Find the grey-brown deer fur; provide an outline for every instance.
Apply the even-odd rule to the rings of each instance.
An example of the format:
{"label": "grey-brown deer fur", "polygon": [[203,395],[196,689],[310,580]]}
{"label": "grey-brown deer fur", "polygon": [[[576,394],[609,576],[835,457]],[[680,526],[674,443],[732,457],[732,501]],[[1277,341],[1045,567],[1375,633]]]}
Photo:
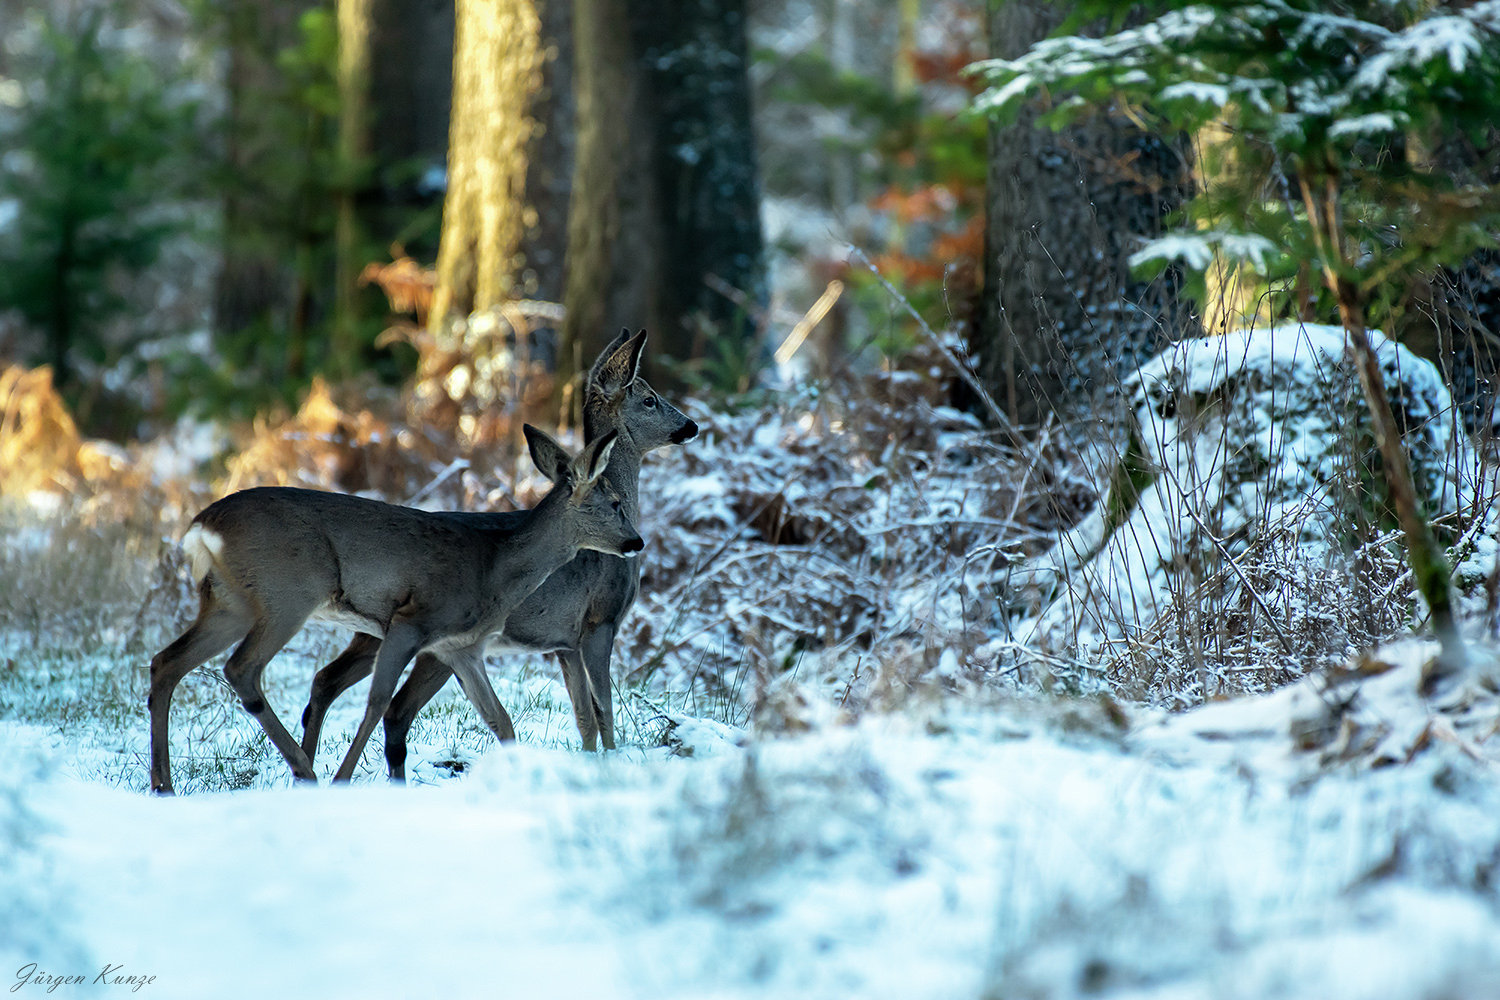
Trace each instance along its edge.
{"label": "grey-brown deer fur", "polygon": [[471,523],[450,514],[425,512],[352,496],[289,488],[254,488],[224,498],[199,513],[183,542],[200,577],[200,613],[188,631],[154,658],[151,665],[152,788],[165,794],[172,791],[168,736],[170,697],[184,675],[237,640],[242,640],[223,670],[247,709],[260,723],[299,779],[316,781],[311,761],[287,732],[265,700],[260,678],[266,664],[311,617],[347,624],[375,638],[374,676],[364,720],[335,778],[349,779],[372,729],[387,708],[403,669],[419,650],[433,656],[459,676],[466,693],[498,739],[514,738],[512,722],[495,696],[483,668],[483,643],[547,577],[586,548],[621,555],[643,547],[622,495],[602,477],[617,438],[610,434],[590,443],[576,459],[543,432],[525,427],[535,465],[556,484],[539,505],[499,523]]}
{"label": "grey-brown deer fur", "polygon": [[[639,571],[636,562],[586,550],[555,573],[509,616],[503,635],[492,638],[492,649],[558,653],[584,749],[615,747],[610,672],[613,641],[620,624],[637,596]],[[622,332],[595,363],[584,386],[584,438],[590,442],[612,432],[618,436],[603,478],[623,497],[631,520],[638,521],[638,484],[643,455],[657,448],[694,438],[698,425],[660,397],[638,373],[647,334]],[[385,719],[385,750],[392,779],[404,779],[407,733],[418,712],[442,687],[453,673],[438,657],[420,654],[408,680],[393,700]],[[369,673],[379,644],[358,634],[340,656],[317,673],[304,718],[303,748],[310,760],[314,756],[326,710],[341,693]],[[455,517],[478,523],[503,523],[512,513],[454,513]]]}

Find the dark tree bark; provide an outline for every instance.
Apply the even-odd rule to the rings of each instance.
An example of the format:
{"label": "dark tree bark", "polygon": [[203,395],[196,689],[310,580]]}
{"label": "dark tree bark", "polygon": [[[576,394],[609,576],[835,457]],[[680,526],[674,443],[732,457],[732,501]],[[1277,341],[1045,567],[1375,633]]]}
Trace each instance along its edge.
{"label": "dark tree bark", "polygon": [[765,293],[755,148],[751,122],[744,0],[575,0],[575,86],[578,122],[568,258],[567,316],[559,362],[560,384],[578,371],[623,327],[649,329],[654,337],[652,357],[685,360],[705,354],[707,332],[744,337],[754,328],[736,317],[738,307],[704,283],[710,274],[761,301]]}
{"label": "dark tree bark", "polygon": [[370,79],[374,121],[370,140],[375,157],[384,165],[416,161],[443,165],[447,152],[451,97],[455,11],[453,0],[374,0]]}
{"label": "dark tree bark", "polygon": [[[287,141],[285,136],[273,135],[262,107],[280,83],[276,55],[296,40],[298,17],[306,7],[300,4],[276,4],[260,0],[230,0],[221,8],[227,53],[226,80],[225,167],[236,180],[259,176],[276,143]],[[294,276],[277,237],[258,210],[259,192],[252,183],[230,183],[223,200],[224,234],[223,258],[214,293],[215,331],[227,335],[260,324],[269,329],[294,328],[298,313],[305,314],[310,305],[295,287]],[[305,360],[292,345],[287,361],[288,375],[300,377]]]}
{"label": "dark tree bark", "polygon": [[658,208],[652,178],[653,130],[647,102],[642,95],[642,74],[630,32],[627,0],[574,0],[574,87],[577,117],[567,248],[566,313],[557,364],[558,393],[577,404],[576,380],[621,327],[662,329],[659,306],[662,242]]}
{"label": "dark tree bark", "polygon": [[[1101,115],[1058,132],[1036,125],[1037,111],[1028,108],[1011,127],[991,127],[983,307],[971,347],[984,382],[1013,420],[1022,425],[1103,388],[1119,369],[1152,354],[1191,321],[1178,304],[1172,272],[1150,284],[1132,279],[1127,261],[1143,238],[1161,234],[1167,214],[1182,204],[1190,179],[1186,146],[1142,131],[1122,114]],[[1016,58],[1062,23],[1069,5],[1031,0],[1006,0],[990,11],[990,52],[995,57]]]}
{"label": "dark tree bark", "polygon": [[528,168],[525,188],[529,208],[520,250],[524,258],[520,289],[526,297],[562,303],[566,284],[565,264],[569,205],[575,149],[575,106],[574,85],[573,0],[537,0],[543,58],[541,86],[533,96],[530,114],[536,123],[527,154]]}
{"label": "dark tree bark", "polygon": [[705,285],[705,277],[715,276],[761,303],[765,296],[759,189],[751,114],[745,0],[632,0],[632,13],[645,71],[646,92],[656,121],[654,166],[665,248],[661,306],[665,321],[659,351],[681,360],[704,356],[707,335],[747,337],[754,326],[735,304]]}

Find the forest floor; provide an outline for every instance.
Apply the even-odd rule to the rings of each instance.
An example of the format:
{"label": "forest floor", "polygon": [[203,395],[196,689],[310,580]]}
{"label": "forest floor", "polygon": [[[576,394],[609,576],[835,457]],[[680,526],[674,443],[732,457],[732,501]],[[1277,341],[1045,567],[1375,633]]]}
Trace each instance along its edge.
{"label": "forest floor", "polygon": [[[143,719],[0,723],[0,925],[8,975],[85,976],[57,994],[97,989],[98,974],[155,976],[143,993],[159,997],[364,996],[836,997],[1469,998],[1500,996],[1500,782],[1500,703],[1481,685],[1440,710],[1416,696],[1418,666],[1432,646],[1408,641],[1336,689],[1326,677],[1177,714],[1068,697],[928,697],[901,710],[772,738],[674,713],[665,731],[628,733],[623,749],[599,756],[578,753],[562,684],[540,672],[498,680],[500,696],[518,709],[520,741],[501,747],[487,739],[458,695],[443,696],[415,731],[411,786],[389,786],[375,777],[378,753],[353,787],[296,788],[250,719],[207,698],[184,726],[193,738],[176,762],[180,784],[200,793],[155,800],[136,788],[147,751]],[[291,712],[334,639],[325,634],[282,656],[270,700]],[[336,705],[319,770],[333,767],[362,699]],[[1337,700],[1340,732],[1317,745],[1308,722]],[[15,981],[17,996],[41,995],[47,983]]]}
{"label": "forest floor", "polygon": [[[176,799],[147,796],[146,662],[192,616],[192,591],[173,540],[199,500],[150,499],[126,514],[62,502],[0,516],[0,945],[17,996],[97,990],[98,975],[156,977],[139,992],[160,997],[523,996],[579,992],[601,997],[1339,998],[1381,1000],[1500,997],[1500,706],[1495,655],[1479,644],[1470,681],[1429,701],[1416,692],[1431,646],[1413,640],[1300,665],[1158,664],[1181,682],[1142,698],[1105,666],[1016,648],[998,587],[1009,553],[1040,550],[1098,497],[1076,451],[1052,446],[1046,468],[1016,458],[963,414],[919,405],[827,408],[805,401],[730,414],[692,407],[703,437],[652,457],[642,475],[642,595],[616,645],[618,751],[583,755],[557,668],[540,656],[491,662],[496,691],[516,719],[519,741],[497,746],[455,689],[440,695],[413,728],[408,787],[387,786],[377,739],[350,788],[325,785],[362,710],[364,684],[333,705],[317,760],[323,787],[293,788],[286,767],[210,664],[180,685],[172,713]],[[314,670],[337,654],[347,636],[317,625],[304,630],[265,672],[268,700],[294,730]]]}

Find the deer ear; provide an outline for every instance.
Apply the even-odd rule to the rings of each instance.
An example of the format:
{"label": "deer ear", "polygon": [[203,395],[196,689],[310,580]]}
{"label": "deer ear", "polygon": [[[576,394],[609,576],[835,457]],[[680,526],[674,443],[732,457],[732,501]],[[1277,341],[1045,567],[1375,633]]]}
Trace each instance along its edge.
{"label": "deer ear", "polygon": [[575,488],[591,486],[597,481],[607,467],[609,459],[618,437],[618,431],[610,431],[609,433],[589,444],[579,456],[572,461],[573,479]]}
{"label": "deer ear", "polygon": [[635,337],[628,337],[628,331],[622,331],[621,335],[601,357],[591,374],[591,378],[597,387],[607,395],[616,395],[631,385],[638,375],[641,358],[646,338],[646,330],[641,330]]}
{"label": "deer ear", "polygon": [[533,462],[538,471],[555,484],[561,484],[570,472],[572,458],[562,446],[549,435],[527,423],[523,428]]}

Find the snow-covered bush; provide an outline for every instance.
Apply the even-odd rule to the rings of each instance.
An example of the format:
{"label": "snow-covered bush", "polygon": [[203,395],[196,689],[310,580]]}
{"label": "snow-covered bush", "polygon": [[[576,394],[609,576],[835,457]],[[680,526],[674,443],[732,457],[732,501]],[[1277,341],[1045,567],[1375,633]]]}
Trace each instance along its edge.
{"label": "snow-covered bush", "polygon": [[[1390,522],[1366,413],[1340,328],[1307,325],[1266,328],[1179,342],[1124,382],[1133,419],[1129,448],[1105,501],[1046,554],[1005,578],[1016,602],[1033,610],[1019,631],[1024,641],[1094,659],[1114,654],[1117,679],[1143,682],[1136,694],[1171,692],[1197,699],[1343,659],[1353,647],[1399,629],[1412,609],[1411,584],[1386,546]],[[1435,366],[1376,334],[1379,358],[1426,512],[1453,529],[1461,509],[1472,510],[1476,494],[1491,495]]]}
{"label": "snow-covered bush", "polygon": [[784,395],[776,406],[730,414],[693,407],[704,434],[683,448],[663,451],[649,460],[642,474],[642,534],[646,538],[641,595],[617,642],[618,676],[689,700],[686,710],[742,723],[739,706],[781,700],[779,725],[796,726],[797,696],[784,685],[806,686],[816,700],[849,710],[899,701],[919,678],[977,676],[1000,669],[992,647],[997,610],[988,577],[1002,547],[1038,548],[1095,500],[1077,456],[1056,448],[1035,464],[982,428],[972,416],[921,399],[927,381],[917,373],[894,372],[865,399],[858,392]]}

